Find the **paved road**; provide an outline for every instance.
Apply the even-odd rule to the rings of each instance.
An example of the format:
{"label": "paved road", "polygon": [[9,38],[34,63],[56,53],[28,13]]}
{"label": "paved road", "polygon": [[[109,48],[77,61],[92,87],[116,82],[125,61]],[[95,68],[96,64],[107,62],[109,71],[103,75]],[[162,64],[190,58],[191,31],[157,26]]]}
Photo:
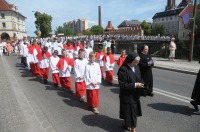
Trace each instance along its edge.
{"label": "paved road", "polygon": [[[12,56],[8,57],[5,57],[7,62],[10,66],[12,70],[13,75],[17,78],[15,83],[20,84],[20,88],[23,92],[32,107],[35,114],[38,120],[42,123],[43,127],[47,126],[51,128],[51,125],[55,131],[62,132],[80,132],[84,131],[91,132],[97,131],[124,132],[121,128],[121,120],[118,119],[119,103],[118,92],[119,90],[116,79],[114,82],[114,86],[102,86],[100,90],[100,108],[99,106],[100,115],[93,115],[88,109],[86,103],[81,103],[77,101],[76,96],[65,93],[59,91],[51,87],[52,83],[51,82],[47,85],[44,85],[42,81],[38,78],[32,77],[30,73],[26,70],[19,64],[20,60],[18,60],[16,56]],[[200,115],[195,114],[192,108],[189,103],[189,98],[191,94],[195,78],[195,76],[186,74],[156,69],[153,70],[154,76],[155,97],[151,98],[152,97],[141,98],[143,112],[143,116],[138,119],[138,124],[137,131],[140,132],[184,132],[190,131],[193,132],[200,132]],[[117,68],[114,69],[117,71]]]}

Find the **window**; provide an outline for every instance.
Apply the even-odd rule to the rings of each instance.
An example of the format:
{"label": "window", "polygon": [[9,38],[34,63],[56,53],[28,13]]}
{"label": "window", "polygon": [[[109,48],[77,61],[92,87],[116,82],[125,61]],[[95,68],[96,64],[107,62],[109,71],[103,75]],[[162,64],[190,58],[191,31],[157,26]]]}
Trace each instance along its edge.
{"label": "window", "polygon": [[172,20],[172,17],[170,17],[170,20]]}
{"label": "window", "polygon": [[18,16],[18,22],[20,22],[20,18]]}
{"label": "window", "polygon": [[162,18],[162,21],[164,21],[164,18]]}
{"label": "window", "polygon": [[168,20],[168,17],[166,17],[166,20]]}
{"label": "window", "polygon": [[185,37],[185,32],[183,32],[183,37]]}
{"label": "window", "polygon": [[3,19],[5,19],[5,14],[3,13],[2,12],[0,18]]}
{"label": "window", "polygon": [[6,23],[4,21],[2,24],[2,28],[6,28]]}

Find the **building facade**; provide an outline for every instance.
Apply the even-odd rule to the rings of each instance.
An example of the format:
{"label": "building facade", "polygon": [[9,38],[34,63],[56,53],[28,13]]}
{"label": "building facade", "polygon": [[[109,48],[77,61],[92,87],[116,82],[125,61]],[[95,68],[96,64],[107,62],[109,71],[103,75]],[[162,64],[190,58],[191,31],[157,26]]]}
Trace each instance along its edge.
{"label": "building facade", "polygon": [[80,19],[69,21],[64,23],[63,26],[65,26],[72,29],[74,32],[74,34],[81,33],[82,33],[86,30],[88,29],[88,21],[87,20],[83,18],[78,18]]}
{"label": "building facade", "polygon": [[7,3],[5,0],[0,0],[0,31],[1,39],[21,39],[25,36],[27,36],[25,24],[25,21],[26,17],[19,13],[19,12],[16,6],[12,4]]}
{"label": "building facade", "polygon": [[186,25],[183,22],[183,16],[186,12],[190,15],[193,10],[193,6],[191,0],[182,0],[180,4],[176,7],[175,4],[175,0],[167,0],[167,5],[165,9],[165,11],[156,13],[153,17],[153,22],[152,26],[154,26],[156,24],[163,25],[165,29],[166,35],[168,35],[172,36],[172,35],[180,40],[189,40],[189,32]]}
{"label": "building facade", "polygon": [[124,20],[118,27],[118,29],[114,29],[113,25],[112,27],[112,22],[110,21],[108,21],[108,25],[107,25],[105,30],[104,31],[104,35],[138,35],[142,36],[143,35],[143,31],[140,25],[142,23],[136,20],[135,20],[127,21],[129,20]]}

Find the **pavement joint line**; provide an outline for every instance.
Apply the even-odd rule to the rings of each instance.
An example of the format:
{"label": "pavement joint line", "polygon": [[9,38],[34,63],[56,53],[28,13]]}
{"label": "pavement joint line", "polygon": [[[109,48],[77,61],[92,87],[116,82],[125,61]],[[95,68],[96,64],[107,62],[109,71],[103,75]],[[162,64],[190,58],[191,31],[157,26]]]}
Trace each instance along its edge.
{"label": "pavement joint line", "polygon": [[153,89],[159,92],[165,93],[171,95],[181,98],[186,100],[190,100],[192,99],[181,95],[180,95],[166,91],[159,89],[154,87]]}
{"label": "pavement joint line", "polygon": [[[170,97],[174,99],[188,103],[190,103],[190,101],[191,99],[187,97],[173,93],[166,91],[156,88],[153,88],[155,93],[160,94],[165,96]],[[117,77],[115,76],[114,75],[114,80],[118,81]]]}
{"label": "pavement joint line", "polygon": [[[12,87],[18,103],[23,113],[23,114],[28,122],[29,128],[28,126],[28,131],[47,131],[46,129],[52,128],[50,129],[53,131],[55,131],[51,123],[47,120],[46,116],[43,116],[46,118],[45,122],[48,123],[48,126],[43,127],[44,121],[40,121],[38,116],[37,115],[35,111],[30,103],[31,102],[33,101],[28,100],[28,99],[21,88],[20,87],[18,82],[16,78],[13,74],[14,73],[13,71],[8,64],[5,58],[3,57],[2,57],[4,68],[7,68],[6,73],[9,78],[10,78]],[[37,123],[38,122],[40,124],[40,129]],[[33,122],[33,120],[37,120],[38,121],[36,122]],[[41,110],[40,111],[44,114]],[[26,107],[26,108],[24,107],[25,105]],[[11,82],[13,81],[14,83]],[[37,105],[36,103],[35,105]],[[24,108],[26,109],[23,109]]]}

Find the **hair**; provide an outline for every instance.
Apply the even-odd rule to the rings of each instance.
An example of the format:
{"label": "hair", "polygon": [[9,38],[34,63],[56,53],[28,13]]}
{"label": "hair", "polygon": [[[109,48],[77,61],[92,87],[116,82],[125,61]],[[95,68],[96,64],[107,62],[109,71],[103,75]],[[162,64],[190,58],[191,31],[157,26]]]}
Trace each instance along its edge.
{"label": "hair", "polygon": [[54,52],[52,52],[58,54],[58,50],[54,50]]}
{"label": "hair", "polygon": [[42,48],[47,51],[49,49],[47,48],[49,47],[45,46]]}
{"label": "hair", "polygon": [[121,52],[125,51],[126,53],[126,50],[125,49],[121,49]]}
{"label": "hair", "polygon": [[109,47],[107,47],[107,50],[111,50],[111,48]]}
{"label": "hair", "polygon": [[142,52],[146,46],[148,47],[148,45],[145,44],[141,46],[143,47],[140,48],[140,52],[138,53],[142,53]]}
{"label": "hair", "polygon": [[67,50],[63,49],[62,48],[62,53]]}
{"label": "hair", "polygon": [[94,57],[95,57],[95,52],[90,52],[89,54],[89,58]]}
{"label": "hair", "polygon": [[79,49],[78,54],[83,53],[85,51],[83,49]]}

